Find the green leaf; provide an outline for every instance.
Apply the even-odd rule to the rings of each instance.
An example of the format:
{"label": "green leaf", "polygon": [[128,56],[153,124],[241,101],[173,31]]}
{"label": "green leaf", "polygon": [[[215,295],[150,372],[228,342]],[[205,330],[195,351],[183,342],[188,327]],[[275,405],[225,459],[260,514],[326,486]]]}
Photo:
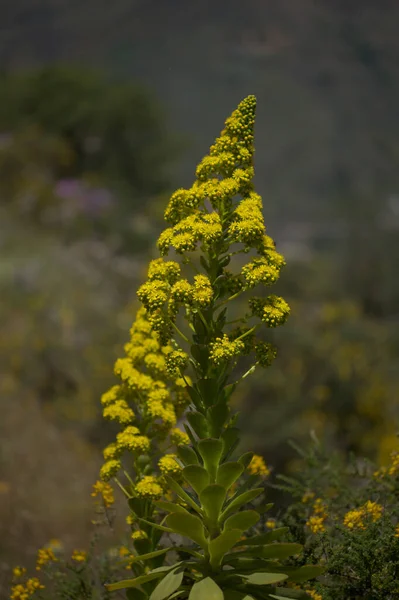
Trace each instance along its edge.
{"label": "green leaf", "polygon": [[128,499],[128,504],[130,508],[134,513],[136,515],[141,517],[145,516],[145,514],[146,500],[141,498],[136,497],[132,497]]}
{"label": "green leaf", "polygon": [[243,465],[237,462],[224,462],[219,468],[217,474],[216,483],[223,486],[227,491],[231,486],[240,476],[243,472],[244,468]]}
{"label": "green leaf", "polygon": [[207,437],[209,434],[209,425],[205,417],[202,413],[195,411],[187,413],[187,420],[198,437],[202,439]]}
{"label": "green leaf", "polygon": [[248,538],[242,541],[238,545],[242,546],[246,546],[263,545],[268,544],[278,539],[286,533],[290,529],[287,527],[282,527],[272,530],[269,532]]}
{"label": "green leaf", "polygon": [[253,500],[265,490],[262,488],[257,488],[252,490],[249,490],[238,496],[233,498],[227,506],[223,512],[220,518],[220,522],[223,523],[226,518],[233,512],[237,509]]}
{"label": "green leaf", "polygon": [[204,465],[210,476],[212,481],[215,481],[218,468],[223,451],[224,445],[222,439],[208,438],[206,439],[202,439],[198,444],[198,449],[204,462]]}
{"label": "green leaf", "polygon": [[110,584],[105,584],[106,589],[109,591],[116,591],[121,589],[134,588],[138,587],[145,583],[164,576],[166,572],[175,567],[175,566],[171,567],[161,567],[152,571],[148,574],[137,577],[138,578],[124,580]]}
{"label": "green leaf", "polygon": [[154,501],[155,506],[163,511],[168,512],[175,512],[188,513],[188,511],[183,507],[175,503],[159,500],[161,501]]}
{"label": "green leaf", "polygon": [[225,521],[224,526],[224,530],[233,529],[238,529],[243,532],[247,530],[252,527],[259,521],[260,517],[259,513],[253,510],[245,510],[235,514],[231,516]]}
{"label": "green leaf", "polygon": [[221,438],[224,444],[224,455],[223,457],[225,461],[232,453],[238,444],[239,442],[239,436],[240,430],[235,427],[229,427],[222,433]]}
{"label": "green leaf", "polygon": [[315,578],[319,576],[325,572],[325,567],[317,565],[305,565],[290,573],[289,574],[290,580],[296,583],[301,583]]}
{"label": "green leaf", "polygon": [[168,515],[165,520],[168,525],[174,532],[189,538],[195,542],[203,548],[207,548],[208,544],[205,535],[204,527],[202,521],[197,516],[189,514],[173,513]]}
{"label": "green leaf", "polygon": [[190,465],[185,467],[182,472],[183,476],[186,480],[192,487],[199,496],[205,487],[209,484],[210,480],[209,474],[205,468],[199,465]]}
{"label": "green leaf", "polygon": [[188,600],[224,600],[223,592],[213,579],[208,577],[194,584],[190,592]]}
{"label": "green leaf", "polygon": [[301,553],[304,547],[300,544],[292,543],[273,543],[267,545],[256,547],[247,548],[244,552],[251,555],[264,558],[271,559],[284,559],[291,556]]}
{"label": "green leaf", "polygon": [[[218,398],[220,389],[220,385],[216,379],[212,378],[203,378],[199,379],[197,383],[199,391],[200,392],[205,405],[209,407],[210,406],[214,405]],[[205,353],[207,359],[209,355],[209,348],[205,345]],[[228,414],[227,412],[226,419],[227,419]]]}
{"label": "green leaf", "polygon": [[224,426],[229,417],[229,409],[226,402],[222,401],[209,407],[207,411],[207,418],[211,424],[211,432],[212,436],[216,437],[220,436]]}
{"label": "green leaf", "polygon": [[263,514],[269,511],[274,505],[273,503],[266,503],[258,506],[257,507],[258,512],[260,512],[260,514]]}
{"label": "green leaf", "polygon": [[244,469],[246,469],[251,462],[254,455],[254,453],[252,452],[246,452],[248,453],[243,454],[238,460],[239,463],[243,465]]}
{"label": "green leaf", "polygon": [[126,596],[127,600],[147,600],[148,598],[148,594],[142,590],[135,588],[137,589],[127,589],[126,592]]}
{"label": "green leaf", "polygon": [[162,531],[162,532],[171,533],[171,530],[168,528],[153,522],[147,520],[140,517],[137,517],[137,520],[155,529]]}
{"label": "green leaf", "polygon": [[130,558],[131,562],[137,562],[144,561],[160,556],[167,553],[167,552],[175,550],[175,548],[173,547],[169,547],[148,553],[135,556],[134,556]]}
{"label": "green leaf", "polygon": [[207,367],[209,360],[209,349],[207,345],[201,344],[193,344],[190,348],[191,354],[200,366],[203,372],[207,371]]}
{"label": "green leaf", "polygon": [[208,549],[210,556],[210,562],[212,567],[215,568],[219,566],[224,556],[234,545],[240,538],[242,534],[241,530],[228,530],[223,532],[218,537],[214,539],[209,542]]}
{"label": "green leaf", "polygon": [[223,504],[225,500],[226,496],[226,492],[225,488],[217,484],[212,484],[204,488],[199,497],[201,504],[204,509],[207,516],[212,522],[212,523],[217,524]]}
{"label": "green leaf", "polygon": [[254,585],[268,585],[280,582],[288,578],[287,574],[281,573],[263,573],[254,573],[248,576],[245,576],[247,583]]}
{"label": "green leaf", "polygon": [[202,514],[201,508],[195,502],[171,476],[165,475],[164,478],[170,488],[182,499],[188,504],[197,512],[200,514]]}
{"label": "green leaf", "polygon": [[196,453],[195,452],[190,446],[186,445],[182,445],[177,448],[177,454],[178,456],[186,466],[191,465],[199,464],[199,460]]}
{"label": "green leaf", "polygon": [[180,586],[182,582],[184,574],[184,570],[179,568],[176,570],[170,571],[159,583],[153,591],[150,597],[150,600],[164,600],[176,591]]}

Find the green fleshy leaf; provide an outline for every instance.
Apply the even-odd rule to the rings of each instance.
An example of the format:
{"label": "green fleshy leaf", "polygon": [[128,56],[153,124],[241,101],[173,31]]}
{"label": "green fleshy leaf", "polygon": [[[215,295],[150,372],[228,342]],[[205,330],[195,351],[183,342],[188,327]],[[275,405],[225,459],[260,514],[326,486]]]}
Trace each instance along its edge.
{"label": "green fleshy leaf", "polygon": [[240,538],[242,534],[241,530],[228,530],[223,532],[216,538],[210,541],[208,545],[208,549],[210,556],[210,562],[213,568],[215,568],[220,565],[222,560],[224,556],[234,545]]}
{"label": "green fleshy leaf", "polygon": [[269,561],[264,559],[252,557],[242,556],[237,553],[230,553],[225,556],[223,560],[223,564],[227,564],[234,567],[235,571],[240,572],[249,572],[251,573],[255,571],[270,571],[272,570],[280,572],[280,568],[277,567],[275,561]]}
{"label": "green fleshy leaf", "polygon": [[189,514],[173,513],[168,515],[165,520],[168,525],[173,531],[173,532],[189,538],[195,542],[203,548],[207,548],[208,544],[206,540],[204,527],[202,521],[197,516]]}
{"label": "green fleshy leaf", "polygon": [[183,507],[175,503],[159,500],[161,501],[154,501],[155,506],[163,511],[168,512],[173,512],[188,513],[188,511]]}
{"label": "green fleshy leaf", "polygon": [[233,453],[239,442],[239,436],[240,430],[235,427],[229,427],[222,433],[221,438],[224,444],[224,451],[223,460],[227,460],[231,455]]}
{"label": "green fleshy leaf", "polygon": [[209,577],[208,577],[194,584],[190,592],[188,600],[224,600],[224,596],[222,591],[215,581]]}
{"label": "green fleshy leaf", "polygon": [[146,502],[146,500],[141,498],[136,497],[132,497],[128,499],[128,504],[133,513],[138,516],[143,517],[145,516]]}
{"label": "green fleshy leaf", "polygon": [[317,565],[305,565],[290,573],[289,574],[290,580],[296,583],[301,583],[315,578],[319,576],[325,572],[325,567]]}
{"label": "green fleshy leaf", "polygon": [[208,422],[203,414],[197,411],[193,412],[187,412],[187,420],[195,433],[201,439],[206,438],[209,434],[209,426]]}
{"label": "green fleshy leaf", "polygon": [[217,437],[221,434],[224,426],[229,417],[230,412],[226,402],[221,401],[209,407],[207,411],[207,418],[211,425],[211,432],[212,436]]}
{"label": "green fleshy leaf", "polygon": [[161,556],[167,553],[167,552],[175,550],[175,548],[173,547],[169,547],[158,550],[145,554],[138,555],[130,558],[131,562],[137,562],[149,560],[159,556]]}
{"label": "green fleshy leaf", "polygon": [[226,492],[225,488],[217,484],[211,484],[204,488],[200,494],[199,498],[202,506],[204,509],[207,516],[212,522],[212,523],[217,524],[223,504],[225,500],[226,496]]}
{"label": "green fleshy leaf", "polygon": [[221,464],[218,470],[217,474],[216,483],[223,486],[227,490],[231,487],[244,471],[243,465],[237,462],[226,462]]}
{"label": "green fleshy leaf", "polygon": [[248,546],[263,545],[268,544],[278,539],[286,533],[290,529],[287,527],[282,527],[270,531],[264,534],[257,535],[243,540],[236,545],[239,546]]}
{"label": "green fleshy leaf", "polygon": [[137,520],[153,528],[163,532],[170,533],[171,533],[171,530],[170,529],[166,527],[153,522],[147,520],[140,517],[137,517]]}
{"label": "green fleshy leaf", "polygon": [[268,559],[284,559],[302,552],[303,548],[302,544],[290,543],[273,543],[267,545],[247,548],[243,553],[246,553],[255,556]]}
{"label": "green fleshy leaf", "polygon": [[260,572],[258,573],[254,573],[248,576],[246,576],[246,580],[248,584],[255,585],[269,585],[280,582],[288,578],[287,574],[281,573],[264,573]]}
{"label": "green fleshy leaf", "polygon": [[[214,405],[218,398],[220,389],[220,385],[216,379],[210,378],[203,378],[199,379],[197,383],[199,391],[202,397],[204,404],[209,407]],[[207,359],[209,355],[209,348],[205,345],[205,351]],[[228,412],[227,411],[226,420],[228,416]]]}
{"label": "green fleshy leaf", "polygon": [[209,359],[209,349],[207,345],[201,344],[193,344],[190,348],[190,352],[192,356],[197,362],[200,366],[203,372],[206,372]]}
{"label": "green fleshy leaf", "polygon": [[150,596],[150,600],[164,600],[176,591],[180,586],[182,582],[184,574],[184,570],[179,568],[176,570],[170,571],[158,584]]}
{"label": "green fleshy leaf", "polygon": [[260,495],[260,494],[264,492],[264,488],[258,488],[251,490],[249,490],[240,495],[233,498],[227,506],[223,512],[220,519],[220,523],[223,523],[226,518],[233,512],[237,509],[246,504],[250,502]]}
{"label": "green fleshy leaf", "polygon": [[199,464],[199,460],[196,453],[190,446],[186,445],[182,445],[177,448],[177,454],[178,456],[184,464],[186,466],[191,465],[195,465]]}
{"label": "green fleshy leaf", "polygon": [[253,510],[245,510],[235,514],[231,516],[225,521],[224,526],[224,530],[233,529],[238,529],[243,532],[247,530],[252,527],[259,521],[260,517],[259,513]]}
{"label": "green fleshy leaf", "polygon": [[165,475],[164,477],[169,487],[182,499],[197,512],[200,514],[202,514],[201,508],[196,503],[183,489],[171,476]]}
{"label": "green fleshy leaf", "polygon": [[244,469],[246,469],[251,462],[254,455],[254,453],[252,452],[246,452],[248,453],[243,454],[238,460],[239,463],[243,465]]}
{"label": "green fleshy leaf", "polygon": [[217,472],[222,455],[224,446],[222,439],[210,438],[202,439],[198,444],[198,450],[204,462],[204,465],[209,474],[211,478],[211,481],[215,481]]}
{"label": "green fleshy leaf", "polygon": [[210,480],[210,476],[206,469],[199,465],[189,465],[183,469],[182,474],[185,479],[191,486],[198,495],[199,495],[205,487],[209,485]]}
{"label": "green fleshy leaf", "polygon": [[126,592],[126,596],[127,600],[147,600],[148,598],[148,594],[142,590],[140,589],[137,588],[133,589],[127,589]]}
{"label": "green fleshy leaf", "polygon": [[165,576],[165,573],[177,566],[175,565],[171,567],[161,567],[153,570],[148,574],[137,577],[138,578],[124,580],[110,584],[105,584],[106,589],[109,591],[116,591],[121,589],[134,588],[141,586],[143,584],[158,578]]}

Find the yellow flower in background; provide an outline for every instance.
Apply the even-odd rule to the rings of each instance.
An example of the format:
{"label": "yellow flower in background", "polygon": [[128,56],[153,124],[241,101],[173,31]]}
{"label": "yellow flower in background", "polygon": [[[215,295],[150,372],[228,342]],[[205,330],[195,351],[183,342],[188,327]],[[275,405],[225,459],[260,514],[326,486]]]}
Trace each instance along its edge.
{"label": "yellow flower in background", "polygon": [[145,531],[141,530],[137,530],[133,532],[131,536],[132,540],[136,541],[137,540],[143,540],[148,538],[147,534]]}
{"label": "yellow flower in background", "polygon": [[395,533],[394,536],[399,538],[399,525],[397,525],[395,529]]}
{"label": "yellow flower in background", "polygon": [[324,523],[325,519],[325,516],[315,515],[311,515],[313,516],[310,516],[306,523],[306,525],[310,528],[311,532],[316,534],[325,532],[326,530]]}
{"label": "yellow flower in background", "polygon": [[273,519],[268,519],[265,524],[267,528],[272,529],[276,528],[276,521]]}
{"label": "yellow flower in background", "polygon": [[306,593],[314,600],[323,600],[322,595],[321,595],[314,590],[306,590]]}
{"label": "yellow flower in background", "polygon": [[51,548],[42,548],[38,550],[36,566],[36,570],[41,570],[41,568],[50,562],[56,562],[57,560],[56,556]]}
{"label": "yellow flower in background", "polygon": [[315,493],[310,491],[306,491],[302,497],[301,501],[302,503],[306,503],[313,499],[315,495]]}
{"label": "yellow flower in background", "polygon": [[260,475],[266,477],[270,475],[270,471],[265,462],[263,457],[255,454],[247,468],[247,469],[251,475]]}
{"label": "yellow flower in background", "polygon": [[75,549],[72,554],[71,557],[71,559],[77,562],[85,562],[87,559],[87,552],[83,550],[81,550]]}
{"label": "yellow flower in background", "polygon": [[367,501],[364,505],[356,509],[347,512],[344,518],[343,522],[344,526],[350,529],[366,529],[365,520],[369,519],[373,522],[375,522],[381,518],[383,511],[383,507],[377,503],[372,501]]}
{"label": "yellow flower in background", "polygon": [[26,572],[26,568],[18,566],[13,568],[13,576],[16,578],[22,577]]}
{"label": "yellow flower in background", "polygon": [[184,432],[177,428],[175,428],[171,430],[170,435],[172,443],[178,446],[182,445],[186,445],[190,443],[190,440],[188,434]]}
{"label": "yellow flower in background", "polygon": [[93,486],[93,490],[90,496],[94,497],[101,496],[102,499],[106,507],[109,507],[113,505],[115,501],[114,496],[113,489],[110,484],[102,481],[97,481]]}

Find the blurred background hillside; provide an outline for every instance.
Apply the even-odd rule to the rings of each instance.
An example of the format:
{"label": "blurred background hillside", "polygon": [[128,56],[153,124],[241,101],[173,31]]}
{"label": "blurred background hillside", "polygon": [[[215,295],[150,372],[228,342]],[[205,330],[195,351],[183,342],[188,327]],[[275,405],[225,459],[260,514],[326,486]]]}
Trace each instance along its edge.
{"label": "blurred background hillside", "polygon": [[255,94],[259,100],[256,133],[256,186],[264,201],[268,232],[289,261],[278,287],[294,308],[288,324],[274,335],[280,356],[271,369],[253,377],[237,397],[246,437],[276,470],[289,469],[294,457],[286,439],[306,442],[312,430],[332,447],[383,460],[396,445],[399,413],[399,170],[399,4],[393,0],[249,0],[245,1],[173,0],[2,0],[0,35],[0,549],[0,586],[12,563],[28,563],[38,547],[55,536],[71,544],[85,543],[91,518],[90,489],[101,460],[100,448],[111,435],[100,419],[99,396],[113,383],[112,367],[124,344],[136,306],[135,289],[143,278],[167,198],[175,188],[192,184],[195,167],[219,132],[226,117],[246,94]]}

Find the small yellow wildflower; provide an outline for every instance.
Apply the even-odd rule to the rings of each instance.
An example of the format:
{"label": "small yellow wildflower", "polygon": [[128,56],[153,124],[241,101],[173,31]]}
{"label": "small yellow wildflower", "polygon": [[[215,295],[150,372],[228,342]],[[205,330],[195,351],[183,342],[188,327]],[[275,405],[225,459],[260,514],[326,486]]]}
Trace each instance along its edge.
{"label": "small yellow wildflower", "polygon": [[135,519],[133,515],[131,514],[126,517],[126,523],[129,525],[133,525],[135,523]]}
{"label": "small yellow wildflower", "polygon": [[394,536],[399,538],[399,525],[397,525],[395,529],[395,533]]}
{"label": "small yellow wildflower", "polygon": [[315,515],[311,515],[307,521],[306,524],[308,526],[312,533],[316,533],[315,534],[324,532],[326,529],[324,524],[325,518],[324,516]]}
{"label": "small yellow wildflower", "polygon": [[26,572],[26,568],[18,566],[13,568],[13,576],[16,578],[22,577]]}
{"label": "small yellow wildflower", "polygon": [[374,523],[382,517],[383,507],[377,503],[372,501],[367,501],[364,505],[358,508],[347,512],[344,518],[343,523],[348,529],[364,529],[366,528],[364,520],[370,518]]}
{"label": "small yellow wildflower", "polygon": [[143,540],[148,538],[148,537],[145,531],[141,530],[135,530],[131,535],[132,540],[136,541],[137,540]]}
{"label": "small yellow wildflower", "polygon": [[87,552],[83,550],[74,549],[72,554],[71,557],[71,559],[77,562],[85,562],[87,559]]}
{"label": "small yellow wildflower", "polygon": [[276,521],[273,519],[267,519],[266,523],[266,527],[270,529],[274,529],[276,526]]}
{"label": "small yellow wildflower", "polygon": [[270,475],[270,471],[265,462],[262,456],[255,454],[252,459],[248,466],[248,470],[250,474],[255,475],[260,475],[266,477]]}
{"label": "small yellow wildflower", "polygon": [[155,477],[151,476],[145,476],[142,480],[137,483],[135,489],[136,494],[140,497],[147,498],[158,498],[162,496],[163,492],[162,488]]}
{"label": "small yellow wildflower", "polygon": [[307,590],[307,594],[314,600],[323,600],[322,595],[321,595],[314,590]]}
{"label": "small yellow wildflower", "polygon": [[91,496],[94,497],[101,495],[103,501],[106,507],[109,507],[113,505],[115,501],[114,496],[113,490],[110,484],[102,481],[97,481],[93,486],[93,490]]}
{"label": "small yellow wildflower", "polygon": [[42,548],[38,550],[38,551],[36,567],[36,570],[41,570],[41,568],[50,562],[56,562],[57,560],[56,556],[54,554],[53,550],[50,548]]}
{"label": "small yellow wildflower", "polygon": [[313,506],[313,510],[315,514],[322,515],[326,516],[326,506],[322,499],[321,498],[317,498],[314,503]]}
{"label": "small yellow wildflower", "polygon": [[130,553],[129,549],[125,546],[121,546],[119,549],[119,556],[121,557],[125,557],[129,555],[130,555]]}
{"label": "small yellow wildflower", "polygon": [[308,491],[303,494],[301,502],[303,503],[306,503],[313,499],[315,495],[315,493],[310,491]]}

